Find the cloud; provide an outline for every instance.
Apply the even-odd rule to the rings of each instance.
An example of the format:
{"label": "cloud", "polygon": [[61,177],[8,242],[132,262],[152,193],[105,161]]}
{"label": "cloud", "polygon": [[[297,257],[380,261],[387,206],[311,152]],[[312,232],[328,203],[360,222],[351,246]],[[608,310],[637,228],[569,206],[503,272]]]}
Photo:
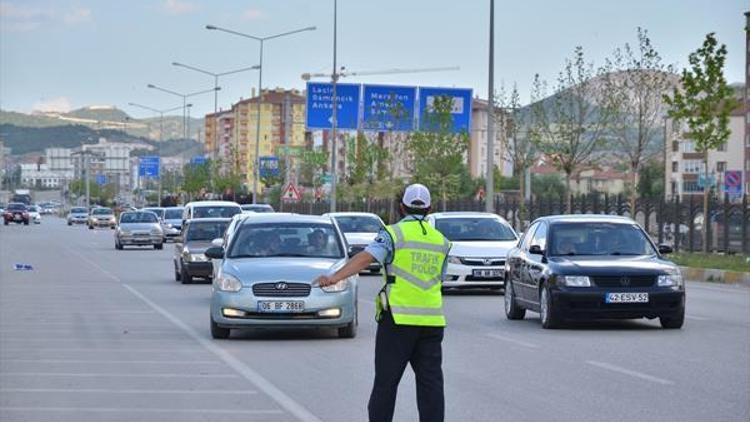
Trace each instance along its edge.
{"label": "cloud", "polygon": [[241,16],[243,20],[257,20],[262,19],[266,17],[266,14],[262,11],[258,9],[252,8],[251,8],[244,11]]}
{"label": "cloud", "polygon": [[90,9],[86,8],[77,7],[65,13],[62,18],[65,23],[69,25],[84,23],[91,21],[92,13]]}
{"label": "cloud", "polygon": [[186,1],[176,0],[166,0],[164,4],[164,8],[167,13],[175,15],[192,13],[198,9],[197,5]]}
{"label": "cloud", "polygon": [[34,111],[49,112],[67,112],[73,110],[72,102],[66,97],[55,97],[53,98],[43,99],[33,104],[32,108]]}
{"label": "cloud", "polygon": [[0,30],[10,32],[20,32],[36,30],[41,27],[48,27],[54,24],[63,23],[67,25],[74,25],[89,22],[92,18],[92,13],[90,9],[79,7],[69,7],[61,9],[50,6],[45,7],[24,5],[13,2],[0,0],[0,17],[3,21]]}

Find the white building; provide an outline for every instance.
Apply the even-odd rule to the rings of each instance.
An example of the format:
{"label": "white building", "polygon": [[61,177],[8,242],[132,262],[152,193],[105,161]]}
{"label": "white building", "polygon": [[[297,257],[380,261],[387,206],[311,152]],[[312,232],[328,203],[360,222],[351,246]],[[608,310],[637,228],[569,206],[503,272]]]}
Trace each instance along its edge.
{"label": "white building", "polygon": [[53,189],[59,188],[64,182],[65,177],[60,174],[60,173],[52,171],[47,164],[20,164],[21,174],[21,182],[24,187],[30,188]]}
{"label": "white building", "polygon": [[[472,102],[472,110],[470,140],[468,151],[468,165],[470,173],[472,177],[485,177],[487,173],[487,158],[488,136],[487,132],[489,117],[489,110],[487,101],[475,97]],[[501,175],[508,177],[512,176],[513,170],[512,163],[508,158],[504,151],[505,146],[502,131],[499,123],[502,116],[503,111],[496,108],[495,115],[495,134],[493,163],[500,171]]]}

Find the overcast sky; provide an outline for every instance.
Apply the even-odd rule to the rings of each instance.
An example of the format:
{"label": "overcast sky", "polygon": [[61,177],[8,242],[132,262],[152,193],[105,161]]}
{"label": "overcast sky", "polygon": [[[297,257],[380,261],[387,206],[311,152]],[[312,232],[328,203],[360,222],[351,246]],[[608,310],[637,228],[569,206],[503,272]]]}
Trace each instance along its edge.
{"label": "overcast sky", "polygon": [[[259,45],[252,40],[204,29],[207,23],[261,36],[313,25],[319,29],[267,42],[265,49],[264,87],[304,88],[300,75],[305,72],[330,72],[332,61],[333,0],[0,0],[0,105],[2,109],[28,112],[34,109],[65,110],[90,105],[115,105],[138,117],[145,114],[126,105],[132,101],[162,109],[182,104],[181,99],[146,88],[148,82],[185,93],[212,87],[212,78],[171,66],[173,60],[219,72],[258,64]],[[684,67],[689,53],[699,47],[706,33],[713,31],[729,51],[726,73],[729,82],[744,82],[745,49],[744,12],[750,10],[750,0],[634,0],[622,1],[588,0],[496,0],[496,85],[518,83],[525,103],[533,74],[537,73],[551,81],[576,45],[582,45],[588,57],[599,64],[615,47],[636,40],[636,27],[643,26],[666,61]],[[374,70],[460,66],[459,71],[350,78],[354,82],[470,87],[480,96],[487,97],[488,0],[339,0],[339,63],[350,70]],[[221,81],[220,105],[226,108],[257,86],[257,72],[229,75]],[[213,111],[212,95],[190,99],[198,113]]]}

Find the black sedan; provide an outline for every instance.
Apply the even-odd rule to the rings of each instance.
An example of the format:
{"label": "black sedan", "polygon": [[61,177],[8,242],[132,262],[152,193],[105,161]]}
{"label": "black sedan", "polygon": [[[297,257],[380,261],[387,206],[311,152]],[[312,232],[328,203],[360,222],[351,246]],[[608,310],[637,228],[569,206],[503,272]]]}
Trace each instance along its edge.
{"label": "black sedan", "polygon": [[505,269],[507,284],[505,298],[505,312],[508,319],[523,319],[527,310],[540,313],[542,326],[546,328],[557,328],[567,319],[614,319],[659,318],[663,328],[682,328],[685,311],[685,288],[678,266],[662,257],[673,250],[667,245],[656,246],[638,224],[629,218],[600,215],[565,215],[544,217],[534,221],[516,247],[509,251]]}
{"label": "black sedan", "polygon": [[213,275],[213,265],[210,259],[206,257],[204,253],[212,244],[213,239],[222,239],[231,219],[227,218],[204,218],[200,219],[187,220],[182,229],[182,236],[176,238],[174,260],[175,280],[187,284],[192,283],[195,276],[207,279],[211,279]]}

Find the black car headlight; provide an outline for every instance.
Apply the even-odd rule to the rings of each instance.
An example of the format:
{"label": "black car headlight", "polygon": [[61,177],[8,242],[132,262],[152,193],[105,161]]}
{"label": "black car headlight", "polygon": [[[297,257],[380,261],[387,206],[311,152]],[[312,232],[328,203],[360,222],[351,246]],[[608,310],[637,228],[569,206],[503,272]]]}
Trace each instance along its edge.
{"label": "black car headlight", "polygon": [[558,279],[559,283],[565,286],[570,287],[591,287],[591,279],[587,276],[575,276],[567,275],[565,276],[559,276]]}
{"label": "black car headlight", "polygon": [[683,283],[683,279],[680,273],[678,272],[676,273],[660,275],[658,277],[658,287],[680,287]]}

